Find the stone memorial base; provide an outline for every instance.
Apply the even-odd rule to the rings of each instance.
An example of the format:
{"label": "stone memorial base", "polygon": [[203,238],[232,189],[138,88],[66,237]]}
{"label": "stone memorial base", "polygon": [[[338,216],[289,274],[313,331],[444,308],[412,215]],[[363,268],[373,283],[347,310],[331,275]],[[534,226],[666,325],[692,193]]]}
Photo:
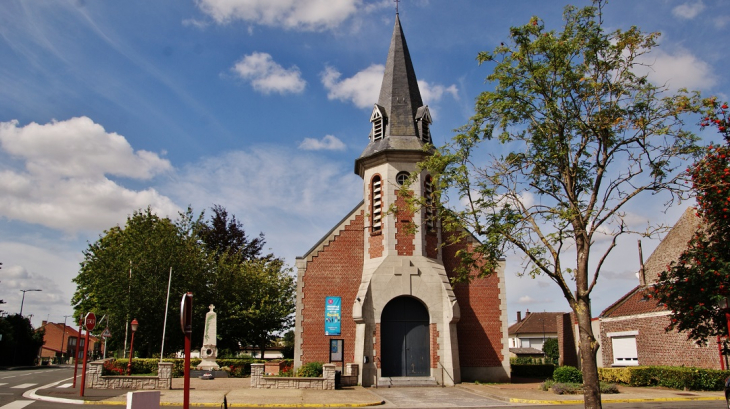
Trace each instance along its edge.
{"label": "stone memorial base", "polygon": [[227,378],[229,377],[229,373],[225,371],[215,370],[207,371],[209,370],[191,370],[190,372],[190,376],[193,377],[202,378],[204,374],[209,373],[213,374],[214,378]]}

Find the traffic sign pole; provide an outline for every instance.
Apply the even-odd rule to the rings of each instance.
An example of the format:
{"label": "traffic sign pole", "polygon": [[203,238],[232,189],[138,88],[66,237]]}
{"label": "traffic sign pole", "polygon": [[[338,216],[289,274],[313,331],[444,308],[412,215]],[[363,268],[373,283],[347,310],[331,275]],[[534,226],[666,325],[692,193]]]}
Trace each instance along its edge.
{"label": "traffic sign pole", "polygon": [[82,371],[82,378],[80,388],[80,396],[83,397],[85,390],[85,382],[87,363],[87,359],[89,343],[89,334],[91,330],[93,330],[96,324],[96,317],[93,312],[89,312],[86,316],[84,320],[86,331],[84,351]]}
{"label": "traffic sign pole", "polygon": [[78,336],[76,342],[74,360],[74,372],[73,383],[72,387],[75,388],[76,386],[77,375],[78,361],[78,356],[79,348],[82,332],[83,319],[81,317],[79,321],[79,325]]}
{"label": "traffic sign pole", "polygon": [[183,409],[189,409],[190,405],[190,354],[191,344],[192,322],[192,292],[184,293],[181,303],[181,327],[185,336],[185,342],[184,346],[185,350],[184,369],[184,396]]}

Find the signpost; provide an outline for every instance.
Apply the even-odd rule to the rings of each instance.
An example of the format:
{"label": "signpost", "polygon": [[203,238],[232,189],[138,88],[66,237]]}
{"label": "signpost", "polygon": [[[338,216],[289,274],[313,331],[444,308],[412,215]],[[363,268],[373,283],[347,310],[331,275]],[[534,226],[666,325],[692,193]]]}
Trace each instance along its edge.
{"label": "signpost", "polygon": [[190,393],[190,353],[191,345],[192,323],[192,300],[193,296],[192,292],[188,292],[183,295],[181,302],[181,309],[180,318],[181,328],[184,334],[185,338],[184,346],[185,350],[184,367],[184,396],[183,409],[189,409],[190,401],[189,397]]}
{"label": "signpost", "polygon": [[82,378],[80,388],[80,396],[83,397],[85,389],[85,378],[87,366],[87,359],[89,343],[89,335],[91,330],[93,330],[96,324],[96,315],[92,312],[88,312],[84,319],[84,324],[86,331],[85,340],[83,361],[82,370]]}
{"label": "signpost", "polygon": [[76,343],[74,357],[74,375],[73,386],[71,386],[75,389],[77,376],[78,360],[79,347],[81,338],[82,331],[83,319],[79,319],[79,325],[78,336],[76,340]]}
{"label": "signpost", "polygon": [[111,337],[111,334],[108,328],[108,327],[102,332],[101,336],[104,340],[104,346],[103,359],[106,359],[106,345],[107,339]]}

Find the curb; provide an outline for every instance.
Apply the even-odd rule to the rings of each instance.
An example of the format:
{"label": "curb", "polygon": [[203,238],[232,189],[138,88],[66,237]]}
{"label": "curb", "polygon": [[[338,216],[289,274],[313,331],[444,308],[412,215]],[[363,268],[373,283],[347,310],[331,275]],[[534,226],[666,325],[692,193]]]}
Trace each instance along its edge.
{"label": "curb", "polygon": [[[623,399],[602,399],[601,403],[639,403],[680,402],[703,401],[722,401],[725,399],[721,397],[692,397],[690,398],[645,398]],[[580,404],[584,404],[584,400],[539,400],[529,399],[511,398],[507,401],[511,403],[530,404],[555,405]]]}
{"label": "curb", "polygon": [[[358,407],[377,406],[385,404],[385,401],[377,401],[379,402],[359,403],[342,403],[320,404],[257,404],[235,403],[228,403],[227,407],[239,407],[268,408],[308,408],[331,407]],[[126,405],[126,402],[118,401],[82,401],[76,400],[75,403],[89,405],[100,405],[119,406]],[[190,407],[221,407],[221,403],[194,403],[190,402]],[[183,403],[167,402],[160,402],[160,406],[179,406]]]}
{"label": "curb", "polygon": [[51,402],[57,403],[76,404],[82,404],[85,402],[81,400],[72,399],[60,398],[37,395],[35,391],[52,387],[61,383],[69,380],[74,378],[68,378],[42,386],[24,392],[22,396],[29,399]]}

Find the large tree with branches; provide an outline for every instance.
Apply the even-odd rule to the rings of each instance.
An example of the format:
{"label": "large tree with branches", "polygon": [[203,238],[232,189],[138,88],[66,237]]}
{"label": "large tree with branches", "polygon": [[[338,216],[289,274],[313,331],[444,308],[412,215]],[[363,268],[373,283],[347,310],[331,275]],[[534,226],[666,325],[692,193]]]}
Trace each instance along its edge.
{"label": "large tree with branches", "polygon": [[[643,193],[683,190],[679,179],[685,162],[698,152],[696,136],[684,129],[683,116],[697,110],[698,95],[684,92],[675,93],[649,82],[646,77],[637,73],[642,57],[656,46],[657,33],[644,33],[638,28],[605,32],[601,15],[604,1],[596,1],[592,7],[565,7],[562,31],[548,31],[541,19],[534,17],[524,26],[510,28],[510,38],[491,52],[480,52],[477,62],[495,67],[487,79],[495,89],[481,93],[476,102],[475,115],[453,140],[422,164],[437,177],[437,187],[442,195],[458,193],[460,205],[446,205],[439,214],[445,231],[465,228],[476,234],[483,243],[459,254],[463,260],[462,279],[477,267],[483,275],[493,273],[500,258],[514,249],[526,256],[525,272],[531,276],[544,275],[556,283],[578,319],[586,407],[601,408],[596,358],[598,343],[591,327],[591,293],[595,288],[602,268],[619,237],[632,231],[623,218],[626,206]],[[501,141],[503,154],[486,155],[485,142]],[[609,244],[594,245],[599,238]],[[651,228],[641,234],[657,232]]]}

